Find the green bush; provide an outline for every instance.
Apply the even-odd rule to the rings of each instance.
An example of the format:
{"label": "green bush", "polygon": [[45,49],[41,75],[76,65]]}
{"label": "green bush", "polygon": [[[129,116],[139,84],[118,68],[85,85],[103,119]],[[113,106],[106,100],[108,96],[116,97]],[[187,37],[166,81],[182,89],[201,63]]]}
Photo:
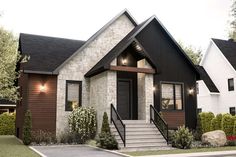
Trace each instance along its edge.
{"label": "green bush", "polygon": [[38,131],[32,131],[32,142],[35,142],[37,144],[45,143],[47,144],[51,144],[56,143],[56,139],[55,134],[52,133],[47,131],[40,130]]}
{"label": "green bush", "polygon": [[189,129],[184,126],[180,126],[182,127],[179,127],[177,131],[173,134],[172,146],[175,147],[182,149],[190,149],[191,147],[192,142],[193,140],[193,136],[192,134],[189,130]]}
{"label": "green bush", "polygon": [[230,136],[233,135],[234,121],[234,117],[230,114],[224,114],[222,118],[222,125],[221,123],[222,127],[222,130],[225,132],[226,136]]}
{"label": "green bush", "polygon": [[23,131],[23,142],[25,145],[29,145],[31,142],[32,137],[31,134],[32,125],[31,114],[29,110],[27,110],[25,114],[24,120]]}
{"label": "green bush", "polygon": [[200,141],[201,139],[202,133],[201,122],[200,115],[198,114],[197,118],[196,131],[195,129],[193,133],[194,137],[194,138],[196,141]]}
{"label": "green bush", "polygon": [[101,132],[99,135],[98,139],[97,140],[97,145],[102,148],[107,149],[113,150],[114,149],[118,149],[118,144],[115,138],[111,133],[109,125],[107,113],[105,112],[104,112],[102,125]]}
{"label": "green bush", "polygon": [[222,130],[222,124],[221,126],[222,120],[222,114],[217,114],[216,117],[213,118],[211,122],[211,128],[212,132],[214,130]]}
{"label": "green bush", "polygon": [[211,121],[214,117],[214,114],[211,112],[201,112],[203,113],[199,113],[201,125],[202,133],[208,132],[211,131]]}
{"label": "green bush", "polygon": [[76,109],[72,111],[72,112],[69,116],[68,120],[70,133],[74,135],[76,135],[76,137],[81,138],[77,140],[81,141],[78,143],[85,143],[86,141],[87,140],[92,139],[95,137],[97,129],[97,125],[96,112],[94,108],[90,107],[80,107]]}
{"label": "green bush", "polygon": [[81,139],[81,138],[79,134],[75,132],[63,132],[65,133],[61,133],[58,138],[57,141],[59,143],[72,144],[70,143],[80,144],[84,144],[83,140],[82,142]]}
{"label": "green bush", "polygon": [[12,113],[2,113],[4,114],[0,114],[0,135],[14,135],[15,133],[15,113],[11,114]]}

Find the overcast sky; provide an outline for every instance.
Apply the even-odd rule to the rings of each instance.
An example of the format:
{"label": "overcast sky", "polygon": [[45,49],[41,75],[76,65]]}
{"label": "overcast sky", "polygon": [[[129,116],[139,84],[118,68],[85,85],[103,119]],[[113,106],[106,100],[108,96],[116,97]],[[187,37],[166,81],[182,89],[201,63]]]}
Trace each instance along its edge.
{"label": "overcast sky", "polygon": [[3,15],[0,18],[0,25],[1,25],[17,34],[21,32],[35,34],[68,38],[86,40],[94,33],[125,8],[129,10],[132,16],[140,23],[151,16],[155,14],[176,40],[180,40],[189,45],[190,44],[196,47],[205,50],[208,45],[211,37],[212,38],[228,39],[228,28],[230,17],[229,18],[232,0],[36,0],[0,0],[0,13]]}

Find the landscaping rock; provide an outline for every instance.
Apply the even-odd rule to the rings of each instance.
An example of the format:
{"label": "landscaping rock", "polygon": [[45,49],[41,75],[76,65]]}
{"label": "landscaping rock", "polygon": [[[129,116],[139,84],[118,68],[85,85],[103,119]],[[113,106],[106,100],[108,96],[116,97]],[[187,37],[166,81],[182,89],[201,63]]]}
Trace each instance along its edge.
{"label": "landscaping rock", "polygon": [[213,146],[223,146],[225,145],[227,141],[225,132],[221,130],[217,130],[209,132],[203,134],[201,138],[203,144],[209,144]]}

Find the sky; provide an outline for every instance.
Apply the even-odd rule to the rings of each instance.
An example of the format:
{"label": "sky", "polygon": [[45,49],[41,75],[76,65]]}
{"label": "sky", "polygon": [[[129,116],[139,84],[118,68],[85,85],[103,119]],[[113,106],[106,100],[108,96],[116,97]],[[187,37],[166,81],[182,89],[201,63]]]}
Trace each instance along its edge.
{"label": "sky", "polygon": [[0,0],[0,14],[3,14],[0,18],[0,26],[1,26],[17,35],[20,33],[26,33],[50,36],[59,37],[82,40],[86,40],[116,15],[126,8],[139,24],[154,14],[158,18],[174,38],[176,41],[181,41],[186,45],[191,45],[197,49],[201,48],[204,53],[209,43],[211,38],[228,39],[228,33],[232,0]]}

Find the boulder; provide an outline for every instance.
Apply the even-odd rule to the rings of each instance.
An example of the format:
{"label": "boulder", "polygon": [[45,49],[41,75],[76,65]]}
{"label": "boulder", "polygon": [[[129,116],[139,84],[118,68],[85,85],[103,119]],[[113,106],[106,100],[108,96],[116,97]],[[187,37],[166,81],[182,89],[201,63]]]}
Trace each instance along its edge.
{"label": "boulder", "polygon": [[203,144],[209,144],[213,146],[223,146],[225,145],[227,141],[225,132],[221,130],[214,130],[216,131],[207,132],[202,135],[201,139]]}

